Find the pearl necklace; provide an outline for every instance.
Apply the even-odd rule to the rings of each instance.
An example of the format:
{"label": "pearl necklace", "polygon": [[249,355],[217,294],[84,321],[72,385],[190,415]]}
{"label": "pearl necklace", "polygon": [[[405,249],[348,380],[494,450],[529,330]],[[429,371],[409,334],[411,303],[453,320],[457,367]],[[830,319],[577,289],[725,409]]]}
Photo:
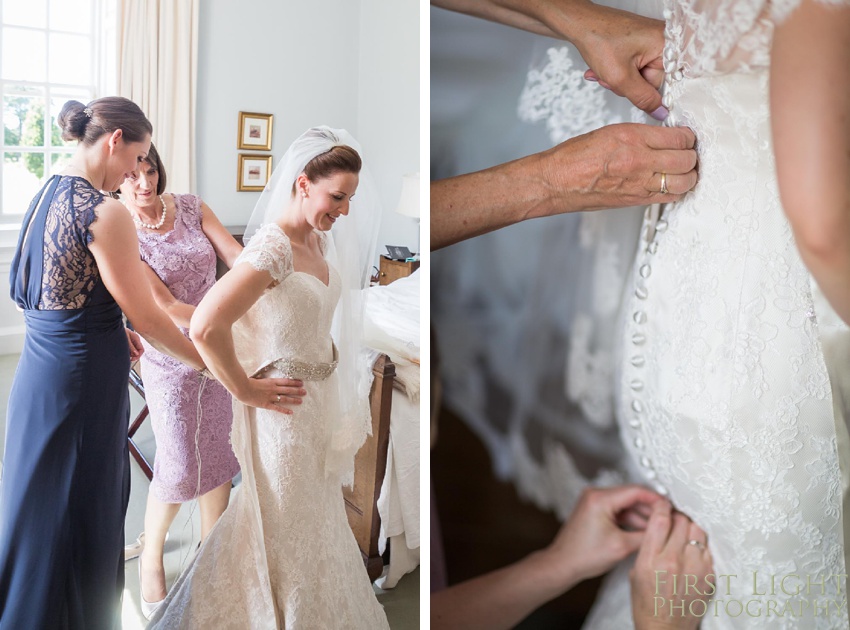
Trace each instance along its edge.
{"label": "pearl necklace", "polygon": [[162,212],[161,216],[159,220],[156,224],[149,224],[141,220],[133,214],[131,213],[133,221],[137,227],[141,228],[145,228],[149,229],[156,230],[163,226],[166,216],[166,205],[162,196],[163,195],[159,195],[159,199],[162,205]]}

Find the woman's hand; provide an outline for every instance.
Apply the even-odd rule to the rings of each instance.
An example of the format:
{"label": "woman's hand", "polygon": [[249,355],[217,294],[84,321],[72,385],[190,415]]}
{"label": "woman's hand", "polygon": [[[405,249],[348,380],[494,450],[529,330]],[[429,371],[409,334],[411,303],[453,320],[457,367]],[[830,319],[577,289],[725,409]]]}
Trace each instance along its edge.
{"label": "woman's hand", "polygon": [[624,96],[637,107],[659,120],[664,120],[669,113],[662,103],[659,91],[663,78],[664,22],[613,8],[593,4],[587,16],[580,18],[585,27],[576,29],[574,24],[570,32],[575,34],[571,39],[590,68],[585,74],[586,79],[596,81],[619,96]]}
{"label": "woman's hand", "polygon": [[631,485],[619,487],[599,489],[589,488],[584,491],[575,509],[562,527],[554,541],[543,553],[550,555],[565,571],[569,570],[569,579],[563,590],[580,581],[601,575],[639,548],[644,536],[643,529],[647,522],[646,515],[650,513],[653,505],[664,500],[661,496],[642,486]]}
{"label": "woman's hand", "polygon": [[301,380],[285,378],[273,378],[253,377],[247,379],[247,382],[236,397],[239,401],[247,405],[291,415],[293,411],[289,407],[302,404],[302,398],[306,393]]}
{"label": "woman's hand", "polygon": [[632,587],[632,609],[637,630],[656,630],[672,628],[693,629],[697,628],[708,607],[708,601],[716,589],[711,553],[708,549],[706,534],[684,514],[673,511],[670,503],[665,500],[654,504],[638,556],[630,575]]}
{"label": "woman's hand", "polygon": [[664,22],[614,8],[598,5],[586,0],[567,0],[543,2],[526,0],[430,0],[433,5],[511,26],[549,37],[564,39],[574,44],[590,68],[585,76],[631,101],[634,105],[659,120],[666,118],[668,112],[662,105],[659,90],[663,77],[662,54],[664,43]]}
{"label": "woman's hand", "polygon": [[131,362],[137,361],[144,354],[144,348],[141,342],[139,335],[135,332],[125,327],[125,330],[129,347],[129,353]]}

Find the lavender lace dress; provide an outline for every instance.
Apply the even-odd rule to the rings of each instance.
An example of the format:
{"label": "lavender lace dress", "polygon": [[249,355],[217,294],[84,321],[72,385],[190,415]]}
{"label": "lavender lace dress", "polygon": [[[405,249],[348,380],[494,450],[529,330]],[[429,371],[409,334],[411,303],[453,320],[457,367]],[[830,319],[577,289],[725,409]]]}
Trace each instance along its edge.
{"label": "lavender lace dress", "polygon": [[[178,503],[188,501],[213,489],[233,478],[240,469],[231,447],[232,403],[229,393],[218,382],[209,381],[204,384],[199,406],[200,378],[192,368],[158,351],[143,340],[145,352],[142,358],[142,371],[157,447],[151,491],[161,502]],[[166,233],[138,230],[141,258],[149,265],[179,301],[196,306],[215,282],[216,255],[201,226],[202,214],[200,197],[188,195],[173,195],[176,208],[174,228]],[[200,464],[200,475],[196,456],[196,440]]]}

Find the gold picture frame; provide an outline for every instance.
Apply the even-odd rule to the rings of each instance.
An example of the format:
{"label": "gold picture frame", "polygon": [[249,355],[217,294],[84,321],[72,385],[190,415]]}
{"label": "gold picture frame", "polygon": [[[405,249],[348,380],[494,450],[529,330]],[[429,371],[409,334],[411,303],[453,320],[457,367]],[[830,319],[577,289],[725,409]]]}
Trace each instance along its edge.
{"label": "gold picture frame", "polygon": [[244,192],[242,191],[257,192],[262,191],[268,181],[272,171],[273,155],[251,154],[238,154],[238,160],[237,183],[237,191]]}
{"label": "gold picture frame", "polygon": [[273,114],[266,114],[240,111],[238,119],[238,128],[237,149],[249,149],[265,151],[270,151],[272,146]]}

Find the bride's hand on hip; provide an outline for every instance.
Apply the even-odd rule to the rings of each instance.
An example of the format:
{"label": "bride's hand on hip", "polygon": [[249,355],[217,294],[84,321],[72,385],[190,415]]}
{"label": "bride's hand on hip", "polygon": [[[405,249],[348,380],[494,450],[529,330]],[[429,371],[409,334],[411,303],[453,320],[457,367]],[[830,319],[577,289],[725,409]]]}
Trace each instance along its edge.
{"label": "bride's hand on hip", "polygon": [[243,391],[236,398],[241,402],[249,406],[266,409],[290,415],[294,412],[290,407],[302,404],[302,398],[306,393],[301,380],[285,378],[274,378],[252,377],[248,381]]}
{"label": "bride's hand on hip", "polygon": [[684,514],[673,511],[670,503],[665,500],[655,504],[646,528],[645,537],[630,575],[633,613],[637,630],[651,630],[673,628],[696,629],[708,609],[708,601],[716,590],[716,579],[713,573],[713,560],[708,548],[706,534]]}

